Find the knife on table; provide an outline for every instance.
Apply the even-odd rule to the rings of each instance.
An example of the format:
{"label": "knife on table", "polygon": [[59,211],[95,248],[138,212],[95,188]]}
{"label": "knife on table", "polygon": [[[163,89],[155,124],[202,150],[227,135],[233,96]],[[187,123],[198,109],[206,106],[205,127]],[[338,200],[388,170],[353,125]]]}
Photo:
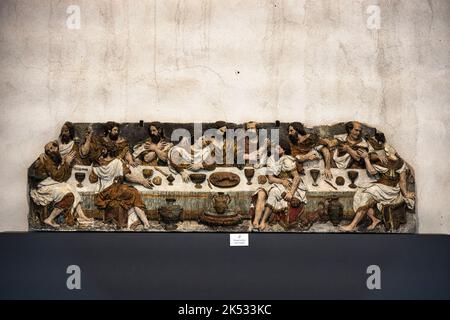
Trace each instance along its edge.
{"label": "knife on table", "polygon": [[324,179],[325,182],[330,185],[333,189],[338,190],[332,183],[327,180]]}

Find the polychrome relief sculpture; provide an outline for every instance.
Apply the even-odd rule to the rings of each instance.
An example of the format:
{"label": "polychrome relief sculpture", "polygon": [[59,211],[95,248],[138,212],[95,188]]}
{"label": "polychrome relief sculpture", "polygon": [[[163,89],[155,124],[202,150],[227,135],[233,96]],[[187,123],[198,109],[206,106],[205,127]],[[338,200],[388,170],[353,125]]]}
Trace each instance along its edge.
{"label": "polychrome relief sculpture", "polygon": [[200,124],[166,123],[137,123],[65,123],[58,138],[47,143],[28,171],[30,212],[29,225],[32,230],[152,231],[301,232],[383,232],[414,233],[416,229],[414,171],[379,130],[355,121],[328,126],[308,128],[299,122],[285,123],[255,123],[234,124],[222,121]]}

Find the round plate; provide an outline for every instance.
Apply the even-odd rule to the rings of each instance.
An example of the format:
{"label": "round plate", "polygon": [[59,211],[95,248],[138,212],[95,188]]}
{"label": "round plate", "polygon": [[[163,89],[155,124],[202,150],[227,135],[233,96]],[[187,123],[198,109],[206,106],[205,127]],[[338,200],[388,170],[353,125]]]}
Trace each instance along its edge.
{"label": "round plate", "polygon": [[210,175],[209,179],[210,183],[217,187],[222,188],[231,188],[237,186],[240,182],[240,177],[236,174],[229,172],[215,172]]}

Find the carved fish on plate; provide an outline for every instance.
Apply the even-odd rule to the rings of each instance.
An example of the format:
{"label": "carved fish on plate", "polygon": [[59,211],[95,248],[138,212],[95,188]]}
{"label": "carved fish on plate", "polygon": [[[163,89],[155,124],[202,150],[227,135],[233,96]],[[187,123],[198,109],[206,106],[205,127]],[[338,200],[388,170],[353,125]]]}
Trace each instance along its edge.
{"label": "carved fish on plate", "polygon": [[229,188],[237,186],[240,182],[240,177],[236,174],[229,172],[215,172],[210,175],[209,180],[214,186],[221,188]]}

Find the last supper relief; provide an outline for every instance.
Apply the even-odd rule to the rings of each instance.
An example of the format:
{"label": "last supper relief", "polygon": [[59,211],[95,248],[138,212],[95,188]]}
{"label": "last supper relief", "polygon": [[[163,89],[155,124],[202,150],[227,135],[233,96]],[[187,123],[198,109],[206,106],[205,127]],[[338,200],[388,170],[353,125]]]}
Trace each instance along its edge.
{"label": "last supper relief", "polygon": [[356,121],[324,126],[308,127],[299,122],[285,123],[259,123],[252,121],[240,124],[219,121],[212,123],[163,123],[157,122],[117,123],[112,121],[105,123],[63,123],[59,137],[51,137],[28,170],[29,226],[31,230],[76,231],[182,231],[263,232],[374,232],[415,233],[416,229],[414,169],[396,151],[382,131]]}

